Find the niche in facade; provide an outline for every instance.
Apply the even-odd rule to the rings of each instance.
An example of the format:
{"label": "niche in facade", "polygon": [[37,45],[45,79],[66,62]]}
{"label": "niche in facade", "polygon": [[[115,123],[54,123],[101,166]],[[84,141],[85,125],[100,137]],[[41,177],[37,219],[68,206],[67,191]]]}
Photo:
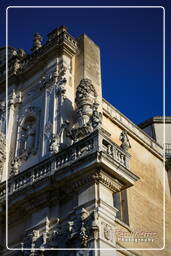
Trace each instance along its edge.
{"label": "niche in facade", "polygon": [[17,156],[24,160],[27,160],[28,157],[37,153],[38,148],[38,144],[39,124],[39,116],[40,114],[37,108],[33,107],[31,107],[25,111],[28,113],[26,115],[20,122],[18,130],[18,139]]}

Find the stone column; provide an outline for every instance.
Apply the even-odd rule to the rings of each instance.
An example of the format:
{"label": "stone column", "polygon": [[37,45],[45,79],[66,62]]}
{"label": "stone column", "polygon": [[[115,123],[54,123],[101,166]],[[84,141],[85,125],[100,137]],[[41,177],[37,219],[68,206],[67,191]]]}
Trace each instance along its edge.
{"label": "stone column", "polygon": [[111,179],[103,170],[99,170],[92,175],[92,182],[89,178],[89,183],[81,187],[80,187],[78,195],[78,207],[83,207],[92,215],[94,211],[94,219],[91,228],[97,228],[96,233],[95,231],[94,237],[91,241],[91,247],[96,248],[103,248],[112,249],[104,251],[99,249],[98,254],[95,250],[93,255],[101,255],[116,256],[116,241],[115,232],[116,228],[115,223],[116,214],[118,210],[113,206],[113,193],[121,189],[121,185],[117,180]]}
{"label": "stone column", "polygon": [[6,160],[8,164],[8,168],[9,168],[14,157],[16,145],[16,137],[13,135],[16,134],[17,120],[17,116],[19,104],[23,103],[22,102],[22,96],[21,91],[19,91],[17,92],[14,88],[12,92],[9,96],[8,101],[8,117],[7,124],[6,143],[6,155],[7,159]]}

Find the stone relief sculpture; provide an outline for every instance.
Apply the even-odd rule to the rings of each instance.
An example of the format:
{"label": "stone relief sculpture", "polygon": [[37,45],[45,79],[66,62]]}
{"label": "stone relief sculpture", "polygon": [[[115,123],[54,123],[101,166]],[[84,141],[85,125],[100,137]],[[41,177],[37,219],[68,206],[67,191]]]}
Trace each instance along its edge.
{"label": "stone relief sculpture", "polygon": [[79,248],[88,248],[88,243],[93,238],[97,239],[99,235],[98,219],[97,212],[93,211],[94,212],[90,213],[84,208],[83,208],[72,211],[74,212],[64,220],[57,218],[56,223],[54,226],[44,232],[39,233],[38,229],[30,231],[30,233],[26,235],[23,241],[22,246],[24,248],[45,248],[43,249],[50,248],[68,248],[72,247]]}
{"label": "stone relief sculpture", "polygon": [[35,142],[35,137],[36,133],[35,126],[36,121],[32,121],[31,123],[26,124],[25,131],[24,129],[23,136],[23,148],[24,152],[28,152],[26,153],[29,154],[33,151]]}
{"label": "stone relief sculpture", "polygon": [[20,172],[19,171],[21,165],[21,161],[19,157],[18,157],[14,158],[14,159],[11,164],[11,169],[10,176],[16,175]]}
{"label": "stone relief sculpture", "polygon": [[125,130],[121,132],[120,137],[120,141],[123,143],[119,146],[125,151],[128,151],[129,148],[131,148],[131,146],[128,138],[127,131]]}
{"label": "stone relief sculpture", "polygon": [[0,102],[0,132],[5,133],[6,123],[6,117],[5,106],[5,102],[3,101],[4,102]]}
{"label": "stone relief sculpture", "polygon": [[25,114],[20,117],[18,129],[18,138],[17,152],[16,157],[19,157],[21,161],[22,160],[27,160],[27,158],[31,155],[35,155],[37,151],[38,147],[39,124],[40,114],[40,109],[36,107],[30,106],[25,110]]}
{"label": "stone relief sculpture", "polygon": [[51,138],[52,136],[51,141],[49,147],[49,151],[53,153],[57,153],[59,150],[59,145],[58,136],[54,134],[52,134]]}
{"label": "stone relief sculpture", "polygon": [[5,147],[6,143],[5,136],[1,131],[0,134],[0,181],[2,180],[3,170],[6,158]]}
{"label": "stone relief sculpture", "polygon": [[19,71],[20,72],[21,72],[23,67],[23,60],[26,56],[26,54],[24,50],[22,49],[18,49],[18,50],[14,52],[17,54],[15,54],[12,67],[13,74],[17,75]]}
{"label": "stone relief sculpture", "polygon": [[11,93],[9,96],[9,98],[8,105],[11,106],[11,105],[16,106],[18,104],[22,103],[23,99],[21,91],[20,91],[16,93],[15,89],[14,91],[13,89]]}

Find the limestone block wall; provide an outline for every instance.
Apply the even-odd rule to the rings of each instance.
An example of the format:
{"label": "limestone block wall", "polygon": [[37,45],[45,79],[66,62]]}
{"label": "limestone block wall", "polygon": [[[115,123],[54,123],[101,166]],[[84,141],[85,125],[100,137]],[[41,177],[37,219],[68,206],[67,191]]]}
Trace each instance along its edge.
{"label": "limestone block wall", "polygon": [[[128,202],[129,226],[116,220],[118,230],[125,232],[125,236],[137,238],[135,232],[150,232],[154,239],[152,242],[125,242],[120,239],[119,232],[116,241],[119,246],[129,248],[162,248],[164,245],[164,211],[166,214],[166,228],[167,236],[168,238],[171,231],[169,221],[169,216],[171,208],[170,205],[170,194],[167,174],[165,170],[162,154],[162,149],[155,143],[146,136],[146,139],[142,132],[139,132],[139,128],[129,129],[132,123],[128,123],[128,119],[127,119],[115,109],[108,104],[108,110],[106,101],[104,101],[103,108],[104,112],[103,119],[103,127],[109,134],[110,138],[118,144],[121,143],[119,139],[120,134],[123,129],[127,129],[131,146],[129,152],[131,155],[130,165],[131,171],[140,177],[140,180],[135,183],[135,185],[127,190]],[[169,250],[170,242],[166,240],[166,249],[162,251],[156,251],[154,255],[166,255],[171,252]],[[147,250],[149,251],[137,252],[139,255],[153,255],[153,251]],[[167,212],[165,212],[165,208],[164,197],[166,197],[166,206]],[[146,143],[151,144],[150,149]],[[165,179],[167,180],[166,185],[165,184]],[[137,133],[140,136],[136,136]]]}

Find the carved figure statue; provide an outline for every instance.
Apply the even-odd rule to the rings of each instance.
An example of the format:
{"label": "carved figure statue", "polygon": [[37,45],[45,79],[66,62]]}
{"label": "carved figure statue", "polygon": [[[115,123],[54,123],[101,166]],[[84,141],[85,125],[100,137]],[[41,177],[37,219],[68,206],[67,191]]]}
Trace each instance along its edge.
{"label": "carved figure statue", "polygon": [[29,154],[31,153],[34,147],[35,139],[36,132],[35,129],[35,125],[31,123],[29,124],[27,124],[24,136],[24,146],[23,150]]}
{"label": "carved figure statue", "polygon": [[59,144],[57,138],[58,137],[54,134],[52,134],[52,137],[51,142],[49,148],[50,152],[57,153],[59,150]]}
{"label": "carved figure statue", "polygon": [[22,66],[20,65],[20,61],[17,57],[14,63],[13,72],[15,75],[20,68]]}
{"label": "carved figure statue", "polygon": [[128,151],[129,147],[130,149],[131,147],[128,137],[127,132],[125,129],[124,131],[122,131],[120,136],[120,140],[122,143],[120,146],[123,150]]}
{"label": "carved figure statue", "polygon": [[15,175],[17,175],[19,173],[19,169],[21,165],[21,162],[19,158],[17,157],[12,161],[11,166],[11,171],[10,176]]}
{"label": "carved figure statue", "polygon": [[96,102],[94,105],[94,108],[92,116],[92,124],[93,128],[94,128],[98,127],[101,123],[101,115],[98,111],[98,105]]}

